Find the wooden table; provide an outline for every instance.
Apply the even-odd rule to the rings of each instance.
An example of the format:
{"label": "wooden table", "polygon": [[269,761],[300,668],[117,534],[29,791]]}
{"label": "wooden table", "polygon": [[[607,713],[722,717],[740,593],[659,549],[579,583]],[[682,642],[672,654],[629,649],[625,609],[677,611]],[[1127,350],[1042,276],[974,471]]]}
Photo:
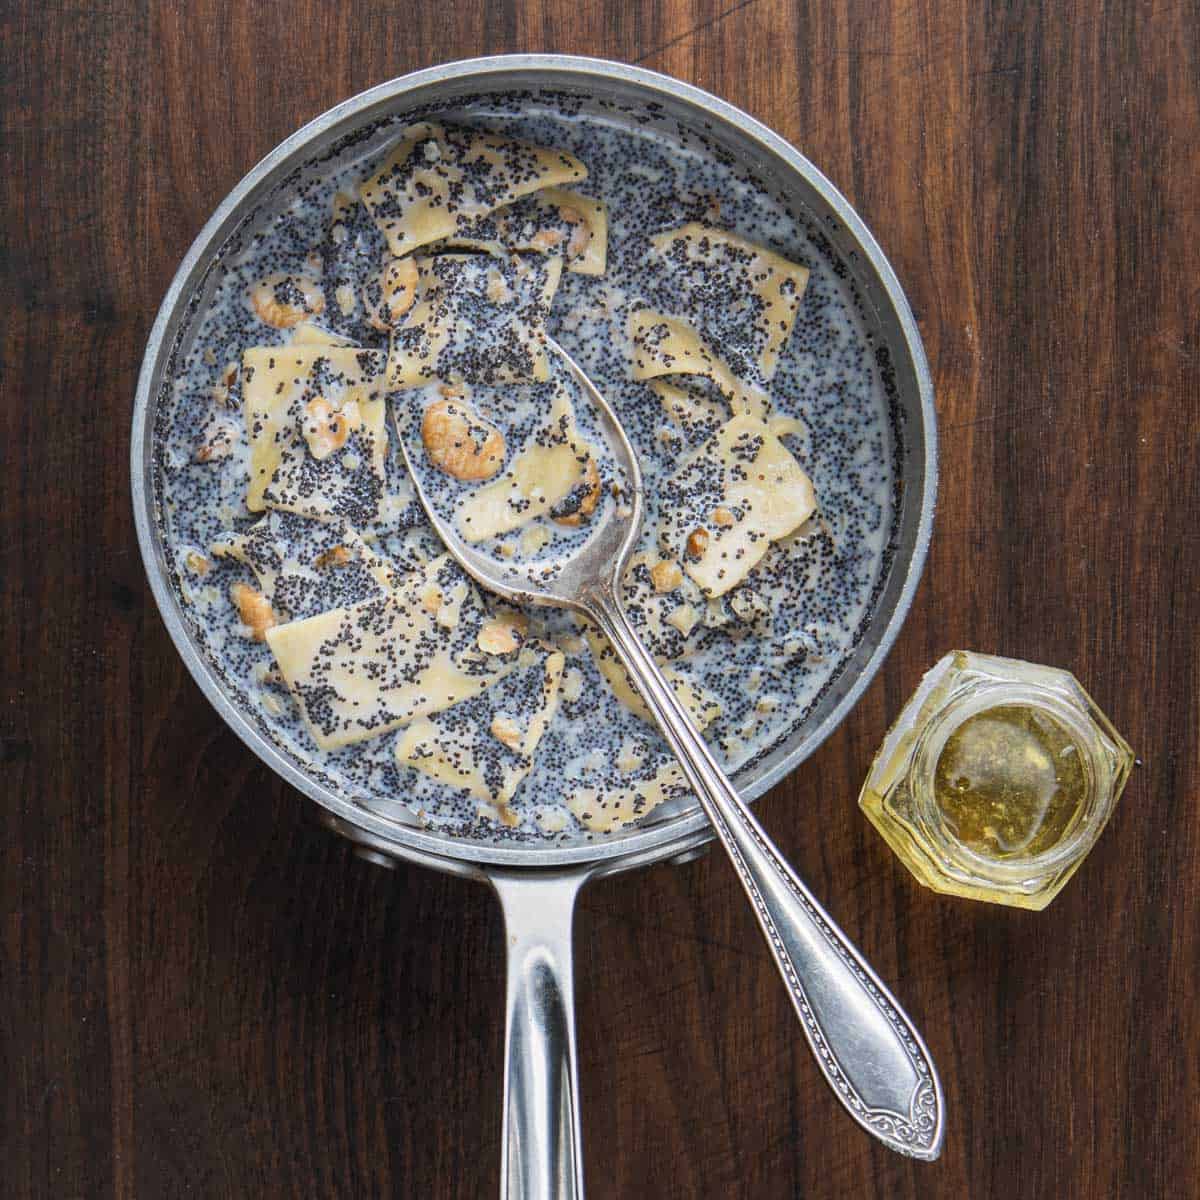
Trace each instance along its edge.
{"label": "wooden table", "polygon": [[[1200,1195],[1198,690],[1200,312],[1200,19],[1194,2],[977,5],[961,0],[726,0],[618,4],[449,0],[427,5],[170,3],[147,8],[118,0],[92,5],[0,4],[0,188],[0,611],[2,915],[0,938],[0,1188],[7,1197],[491,1197],[498,1189],[502,971],[499,911],[484,890],[415,869],[392,874],[356,860],[224,727],[182,669],[146,588],[130,515],[126,453],[135,380],[149,325],[178,262],[213,207],[256,160],[299,125],[342,98],[407,70],[474,54],[540,49],[608,56],[671,73],[735,102],[794,142],[846,192],[888,252],[915,308],[935,375],[942,444],[941,508],[926,576],[898,645],[862,703],[806,766],[759,805],[766,825],[920,1022],[945,1080],[949,1125],[943,1160],[922,1166],[892,1156],[852,1127],[819,1077],[727,864],[717,858],[613,880],[586,892],[577,924],[582,1087],[591,1197],[1096,1199]],[[927,666],[954,646],[999,652],[1074,669],[1143,758],[1111,826],[1075,880],[1043,915],[938,898],[918,887],[859,813],[854,798],[884,730]]]}

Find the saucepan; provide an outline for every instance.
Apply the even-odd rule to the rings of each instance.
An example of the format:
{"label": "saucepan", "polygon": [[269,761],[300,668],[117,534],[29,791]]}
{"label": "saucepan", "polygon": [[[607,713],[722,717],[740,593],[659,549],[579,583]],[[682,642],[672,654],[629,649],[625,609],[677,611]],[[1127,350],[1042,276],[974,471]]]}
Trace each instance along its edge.
{"label": "saucepan", "polygon": [[[503,906],[508,956],[502,1190],[510,1198],[582,1196],[571,947],[572,916],[579,889],[590,880],[665,860],[683,860],[700,851],[712,832],[694,803],[671,806],[640,825],[606,836],[555,843],[469,838],[429,830],[401,802],[385,805],[344,793],[282,745],[205,649],[192,624],[164,537],[158,450],[166,393],[206,285],[243,228],[309,164],[330,157],[396,118],[498,96],[518,105],[562,96],[639,113],[638,120],[696,132],[788,203],[832,267],[856,290],[886,397],[896,481],[892,527],[881,549],[876,592],[855,644],[821,692],[778,741],[737,773],[734,781],[743,798],[755,799],[805,760],[848,713],[881,665],[906,615],[926,556],[936,489],[935,423],[929,370],[911,311],[884,253],[844,198],[798,151],[748,115],[699,89],[646,70],[603,60],[547,55],[511,55],[454,63],[418,72],[378,86],[330,110],[294,134],[256,166],[220,205],[183,260],[153,325],[138,386],[132,433],[132,483],[135,518],[148,577],[164,622],[186,666],[223,719],[262,761],[315,802],[328,826],[354,843],[359,854],[383,866],[414,863],[490,884]],[[926,1077],[907,1112],[872,1097],[872,1063],[860,1075],[823,1039],[818,1000],[793,981],[793,1000],[827,1077],[854,1116],[901,1151],[932,1158],[942,1137],[940,1103],[934,1111],[936,1081]],[[809,951],[831,972],[863,969],[821,944],[818,921]],[[868,1019],[896,1019],[884,989]],[[861,1013],[840,1013],[848,1040]],[[911,1046],[915,1065],[925,1071],[922,1048]]]}

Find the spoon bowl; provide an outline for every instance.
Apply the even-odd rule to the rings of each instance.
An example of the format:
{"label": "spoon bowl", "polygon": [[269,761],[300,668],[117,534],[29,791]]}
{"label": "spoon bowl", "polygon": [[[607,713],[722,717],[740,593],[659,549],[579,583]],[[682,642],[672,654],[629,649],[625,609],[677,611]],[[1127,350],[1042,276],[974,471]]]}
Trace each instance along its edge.
{"label": "spoon bowl", "polygon": [[592,406],[608,448],[614,458],[618,483],[590,524],[587,538],[567,555],[548,564],[544,559],[527,562],[504,561],[482,552],[459,535],[453,520],[440,512],[412,458],[405,421],[392,405],[393,423],[407,469],[429,521],[448,550],[466,572],[489,591],[515,603],[567,608],[588,613],[596,589],[616,588],[641,533],[645,510],[643,477],[633,445],[608,401],[559,343],[547,335],[546,346],[566,368]]}

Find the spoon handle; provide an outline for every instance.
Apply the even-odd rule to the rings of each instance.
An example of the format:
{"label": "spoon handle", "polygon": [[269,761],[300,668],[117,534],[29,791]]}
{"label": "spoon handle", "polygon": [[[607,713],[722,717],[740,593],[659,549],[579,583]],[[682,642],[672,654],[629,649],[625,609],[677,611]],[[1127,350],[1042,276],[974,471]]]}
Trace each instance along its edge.
{"label": "spoon handle", "polygon": [[648,705],[735,868],[747,894],[821,1070],[846,1109],[868,1131],[899,1153],[931,1161],[939,1155],[943,1134],[944,1104],[940,1082],[920,1035],[880,979],[791,869],[733,788],[622,609],[611,587],[591,590],[585,606],[615,648]]}

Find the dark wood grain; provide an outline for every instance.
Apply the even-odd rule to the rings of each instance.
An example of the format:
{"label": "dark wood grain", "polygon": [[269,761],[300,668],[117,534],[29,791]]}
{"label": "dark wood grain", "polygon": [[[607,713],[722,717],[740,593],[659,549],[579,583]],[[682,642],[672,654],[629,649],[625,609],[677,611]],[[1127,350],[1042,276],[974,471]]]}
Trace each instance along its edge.
{"label": "dark wood grain", "polygon": [[[942,450],[941,505],[932,555],[915,607],[886,667],[855,712],[802,770],[760,804],[767,826],[919,1020],[946,1081],[949,1128],[944,1158],[932,1167],[898,1160],[851,1128],[816,1072],[728,866],[713,859],[602,883],[585,894],[577,927],[584,1120],[591,1196],[1084,1200],[1200,1195],[1198,708],[1200,312],[1200,14],[1195,3],[752,0],[457,2],[424,5],[187,3],[0,5],[0,763],[3,927],[0,931],[0,1189],[6,1197],[475,1197],[495,1194],[499,1159],[502,939],[497,910],[483,890],[417,870],[389,874],[357,861],[223,726],[180,667],[144,584],[128,503],[128,428],[136,374],[151,319],[179,259],[214,206],[253,162],[302,122],[365,86],[444,59],[523,49],[565,50],[639,62],[714,90],[789,137],[846,191],[890,255],[916,309],[936,379]],[[960,645],[1063,665],[1081,677],[1144,759],[1110,828],[1071,886],[1040,916],[973,905],[921,891],[860,816],[853,799],[887,724],[931,662]]]}

